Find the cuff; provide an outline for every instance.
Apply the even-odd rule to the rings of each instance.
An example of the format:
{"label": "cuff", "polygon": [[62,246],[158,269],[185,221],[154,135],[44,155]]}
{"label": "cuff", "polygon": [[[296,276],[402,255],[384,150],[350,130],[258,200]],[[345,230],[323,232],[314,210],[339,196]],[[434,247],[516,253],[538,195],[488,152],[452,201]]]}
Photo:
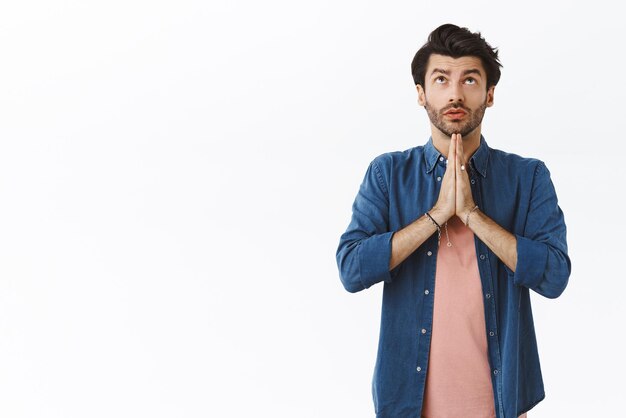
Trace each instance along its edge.
{"label": "cuff", "polygon": [[385,233],[374,235],[361,242],[359,246],[359,261],[361,282],[364,288],[368,288],[374,284],[382,281],[391,282],[391,275],[389,271],[389,266],[391,254],[391,243],[392,237],[395,231],[391,231]]}
{"label": "cuff", "polygon": [[544,275],[546,267],[548,255],[548,249],[547,244],[532,240],[516,234],[517,244],[517,262],[515,271],[513,274],[513,281],[516,286],[524,286],[530,288],[536,287],[541,281]]}

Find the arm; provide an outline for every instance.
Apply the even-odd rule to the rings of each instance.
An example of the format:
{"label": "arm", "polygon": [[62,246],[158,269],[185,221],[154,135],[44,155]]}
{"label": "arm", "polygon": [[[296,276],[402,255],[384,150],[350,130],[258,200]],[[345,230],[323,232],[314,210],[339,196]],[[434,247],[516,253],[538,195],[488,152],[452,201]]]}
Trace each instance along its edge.
{"label": "arm", "polygon": [[353,293],[363,290],[380,281],[391,281],[391,274],[389,270],[389,265],[393,232],[389,230],[388,220],[389,206],[388,194],[378,166],[375,160],[370,163],[353,204],[351,221],[347,229],[341,236],[336,253],[336,257],[340,278],[346,290]]}
{"label": "arm", "polygon": [[547,168],[543,162],[539,162],[535,169],[531,197],[524,235],[512,234],[501,227],[480,210],[475,210],[469,217],[469,227],[496,255],[505,265],[514,283],[519,286],[525,286],[548,298],[556,298],[562,293],[567,285],[571,269],[571,262],[567,254],[566,229],[563,214],[558,205],[556,193]]}
{"label": "arm", "polygon": [[515,271],[508,274],[513,276],[514,283],[519,286],[525,286],[548,298],[556,298],[562,293],[567,285],[571,271],[571,262],[567,253],[566,230],[563,213],[559,206],[555,189],[550,177],[550,172],[543,162],[539,162],[535,170],[530,203],[523,235],[516,235],[517,243],[517,261]]}
{"label": "arm", "polygon": [[[517,256],[517,241],[515,236],[503,228],[478,209],[472,212],[470,216],[468,226],[481,241],[485,243],[506,266],[513,272],[516,270]],[[465,222],[466,216],[461,218]]]}
{"label": "arm", "polygon": [[[395,232],[389,231],[388,217],[389,209],[389,195],[376,159],[369,166],[352,207],[352,219],[345,233],[341,236],[336,255],[341,281],[348,292],[356,292],[367,288],[381,281],[390,282],[398,272],[398,266],[438,229],[424,214],[407,226]],[[445,170],[437,203],[429,213],[440,226],[454,214],[455,202],[455,180],[454,167]],[[451,141],[449,153],[453,146]]]}
{"label": "arm", "polygon": [[[434,224],[425,214],[404,228],[396,232],[393,237],[391,258],[389,268],[393,269],[403,261],[428,239],[438,229]],[[456,187],[455,168],[452,163],[446,169],[443,177],[438,199],[435,205],[429,212],[438,225],[442,225],[455,213],[456,199]],[[454,155],[455,142],[451,139],[449,144],[448,155]]]}
{"label": "arm", "polygon": [[[416,220],[393,235],[392,244],[392,251],[389,269],[391,270],[397,266],[411,254],[428,239],[431,235],[437,231],[437,228],[428,217],[424,214]],[[428,213],[441,225],[446,221],[440,221],[443,217],[438,209],[434,208]]]}

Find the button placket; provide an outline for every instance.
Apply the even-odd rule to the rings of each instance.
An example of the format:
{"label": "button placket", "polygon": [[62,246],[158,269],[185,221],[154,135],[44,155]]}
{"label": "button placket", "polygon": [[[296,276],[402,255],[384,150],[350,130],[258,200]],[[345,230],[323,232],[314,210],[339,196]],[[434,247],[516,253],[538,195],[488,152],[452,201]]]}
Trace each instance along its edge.
{"label": "button placket", "polygon": [[[490,273],[489,260],[487,257],[486,252],[483,253],[479,252],[478,257],[481,261],[479,264],[479,272],[481,276],[481,280],[484,290],[491,289],[489,282]],[[497,334],[497,329],[493,328],[489,325],[492,330],[489,330],[489,354],[490,358],[493,358],[493,364],[497,367],[499,366],[499,341],[495,337]],[[476,175],[476,178],[471,178],[470,181],[473,186],[471,190],[476,203],[482,209],[481,188],[480,177]],[[489,304],[489,318],[485,318],[490,324],[495,324],[495,303],[490,303]],[[497,381],[497,387],[501,389],[501,379],[498,379],[499,371],[498,368],[492,370],[494,377]],[[491,302],[491,293],[484,293],[485,298],[490,302]],[[498,404],[501,412],[502,410],[501,401],[498,398]],[[488,251],[485,249],[481,248],[481,251]]]}

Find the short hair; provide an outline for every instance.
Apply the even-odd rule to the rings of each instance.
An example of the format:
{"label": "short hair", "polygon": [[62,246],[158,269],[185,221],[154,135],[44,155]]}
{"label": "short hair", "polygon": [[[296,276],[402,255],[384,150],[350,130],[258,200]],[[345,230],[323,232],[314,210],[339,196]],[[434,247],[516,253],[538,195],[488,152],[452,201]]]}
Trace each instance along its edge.
{"label": "short hair", "polygon": [[457,58],[464,56],[474,56],[480,59],[485,70],[487,79],[487,88],[497,85],[501,75],[500,68],[502,65],[498,60],[498,52],[497,48],[492,48],[479,33],[481,32],[473,33],[466,28],[447,23],[440,26],[430,33],[427,41],[416,53],[411,64],[411,70],[415,85],[420,84],[424,89],[426,67],[431,54],[433,53]]}

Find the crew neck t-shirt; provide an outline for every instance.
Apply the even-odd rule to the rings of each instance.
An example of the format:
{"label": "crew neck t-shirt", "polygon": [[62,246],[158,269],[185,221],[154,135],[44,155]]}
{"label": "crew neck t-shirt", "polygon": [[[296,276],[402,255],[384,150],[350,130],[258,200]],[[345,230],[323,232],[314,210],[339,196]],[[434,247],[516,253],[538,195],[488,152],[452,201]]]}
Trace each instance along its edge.
{"label": "crew neck t-shirt", "polygon": [[[441,231],[441,239],[438,251],[435,282],[433,320],[431,342],[422,412],[422,418],[496,418],[495,406],[489,361],[482,286],[477,263],[474,236],[473,232],[455,215],[447,221],[448,236],[442,224]],[[518,418],[528,418],[525,413]],[[448,238],[452,245],[448,246]]]}

